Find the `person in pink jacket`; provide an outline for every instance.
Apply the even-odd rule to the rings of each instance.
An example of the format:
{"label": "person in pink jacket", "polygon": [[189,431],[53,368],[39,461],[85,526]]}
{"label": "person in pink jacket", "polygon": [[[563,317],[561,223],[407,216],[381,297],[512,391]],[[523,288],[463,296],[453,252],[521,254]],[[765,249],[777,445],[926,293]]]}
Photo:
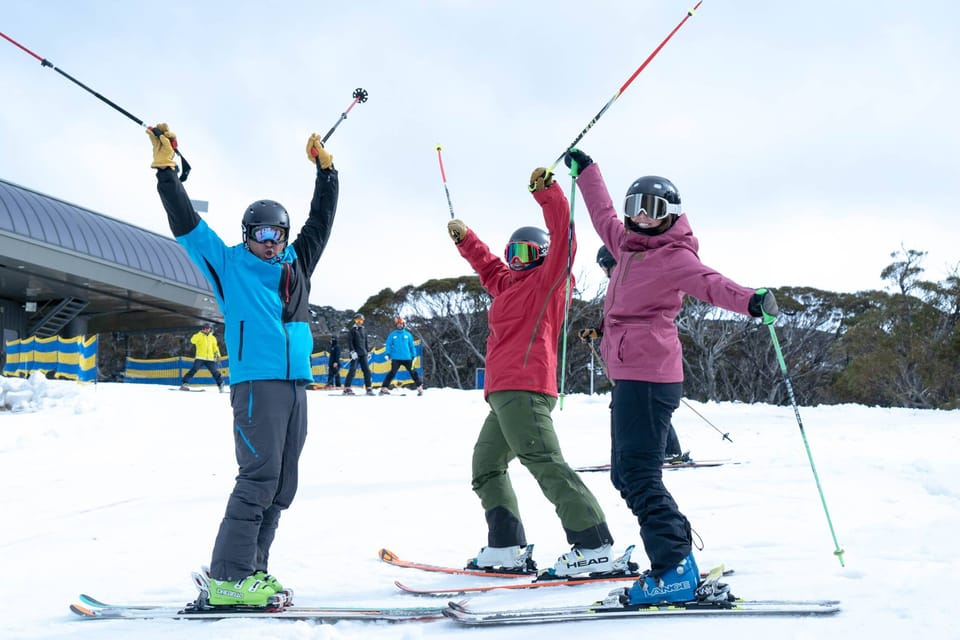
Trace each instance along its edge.
{"label": "person in pink jacket", "polygon": [[565,154],[566,166],[571,166],[594,227],[616,262],[609,281],[604,308],[604,330],[600,350],[614,384],[611,403],[611,480],[637,518],[650,567],[623,595],[630,604],[650,604],[696,600],[699,572],[692,551],[691,526],[662,482],[662,466],[670,420],[681,399],[683,375],[682,352],[675,321],[686,293],[723,309],[755,317],[776,316],[779,311],[773,293],[766,289],[754,290],[740,285],[699,261],[698,242],[680,205],[680,195],[671,181],[658,176],[644,176],[631,183],[621,207],[614,206],[599,169],[589,156],[574,147]]}

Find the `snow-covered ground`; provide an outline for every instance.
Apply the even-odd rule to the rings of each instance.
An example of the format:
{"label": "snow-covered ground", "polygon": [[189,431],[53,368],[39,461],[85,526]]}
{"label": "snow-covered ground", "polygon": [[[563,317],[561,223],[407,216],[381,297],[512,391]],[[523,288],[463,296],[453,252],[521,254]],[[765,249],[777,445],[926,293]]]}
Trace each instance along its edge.
{"label": "snow-covered ground", "polygon": [[[188,574],[206,562],[236,472],[227,395],[179,392],[164,387],[116,384],[82,386],[62,381],[2,379],[3,392],[18,401],[18,411],[0,410],[0,568],[0,638],[274,639],[425,638],[494,639],[545,637],[559,640],[603,637],[818,638],[960,638],[952,611],[952,585],[960,570],[955,540],[960,527],[960,413],[842,406],[801,407],[801,415],[847,567],[840,566],[792,408],[736,404],[690,404],[734,440],[730,443],[686,406],[679,407],[674,418],[682,443],[697,458],[729,458],[739,464],[666,472],[666,482],[706,546],[697,556],[702,569],[722,562],[737,572],[729,581],[735,594],[748,598],[833,598],[843,600],[843,612],[831,617],[656,619],[564,623],[541,627],[461,628],[448,621],[397,624],[349,622],[328,625],[286,621],[86,621],[67,611],[81,591],[106,600],[185,602],[196,595]],[[382,604],[415,606],[438,602],[399,593],[392,581],[439,587],[474,581],[392,567],[379,561],[376,550],[386,546],[403,557],[459,566],[485,543],[484,513],[470,488],[471,446],[486,411],[481,392],[429,389],[423,397],[338,397],[323,391],[310,392],[310,433],[302,459],[299,495],[282,520],[272,553],[271,570],[296,591],[298,604]],[[553,414],[567,460],[574,465],[603,463],[608,457],[608,396],[573,395]],[[511,468],[527,531],[542,567],[567,549],[559,521],[529,475],[516,462]],[[595,586],[487,593],[472,599],[477,608],[592,602],[614,586]],[[583,476],[604,507],[619,548],[639,541],[637,524],[602,472]]]}

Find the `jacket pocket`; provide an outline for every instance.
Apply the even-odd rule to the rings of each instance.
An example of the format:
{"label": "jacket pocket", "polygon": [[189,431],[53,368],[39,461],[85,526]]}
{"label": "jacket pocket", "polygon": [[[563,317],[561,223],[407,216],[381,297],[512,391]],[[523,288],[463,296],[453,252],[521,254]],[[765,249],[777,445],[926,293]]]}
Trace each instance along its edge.
{"label": "jacket pocket", "polygon": [[243,357],[244,335],[245,325],[245,321],[241,321],[239,327],[239,336],[238,345],[237,360],[242,361]]}

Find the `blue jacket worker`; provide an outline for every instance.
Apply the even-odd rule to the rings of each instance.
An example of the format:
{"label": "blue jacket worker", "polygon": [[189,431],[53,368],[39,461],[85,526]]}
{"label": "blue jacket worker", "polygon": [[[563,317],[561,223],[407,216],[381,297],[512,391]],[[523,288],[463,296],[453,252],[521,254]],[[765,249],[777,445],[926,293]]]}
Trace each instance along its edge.
{"label": "blue jacket worker", "polygon": [[417,370],[411,365],[416,356],[415,342],[412,333],[405,328],[405,322],[402,317],[396,317],[396,329],[388,335],[385,346],[386,355],[391,360],[391,368],[381,386],[380,394],[386,395],[390,393],[390,385],[401,366],[405,368],[413,380],[419,396],[423,394],[423,385]]}

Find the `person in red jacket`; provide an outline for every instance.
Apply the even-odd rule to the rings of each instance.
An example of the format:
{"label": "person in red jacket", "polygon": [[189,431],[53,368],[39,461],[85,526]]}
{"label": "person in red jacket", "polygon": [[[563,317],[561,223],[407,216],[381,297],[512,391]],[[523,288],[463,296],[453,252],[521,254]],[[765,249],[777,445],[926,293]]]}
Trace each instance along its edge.
{"label": "person in red jacket", "polygon": [[550,571],[559,577],[587,572],[618,572],[626,562],[611,555],[613,540],[598,501],[564,460],[550,414],[557,402],[557,343],[563,320],[568,261],[575,250],[568,200],[544,168],[539,168],[532,173],[530,189],[542,210],[548,233],[536,227],[521,227],[510,237],[503,261],[461,221],[455,219],[448,222],[448,231],[460,253],[478,274],[482,285],[493,298],[488,314],[489,334],[486,353],[484,395],[490,409],[475,444],[472,461],[472,486],[483,506],[488,527],[487,543],[467,567],[532,573],[536,568],[520,516],[517,499],[508,475],[508,463],[515,458],[535,477],[544,495],[554,506],[573,550],[562,555]]}
{"label": "person in red jacket", "polygon": [[622,596],[631,604],[653,604],[694,600],[705,595],[697,592],[699,573],[692,551],[691,526],[662,482],[662,464],[673,411],[679,406],[682,393],[683,369],[681,345],[675,323],[685,293],[732,312],[758,317],[776,316],[779,312],[772,291],[745,288],[702,263],[697,255],[699,244],[681,207],[679,192],[671,181],[659,176],[644,176],[631,183],[621,209],[615,208],[597,165],[582,150],[570,149],[565,155],[565,163],[572,168],[594,227],[615,261],[605,299],[601,353],[614,385],[611,395],[611,480],[641,524],[640,532],[651,566]]}

